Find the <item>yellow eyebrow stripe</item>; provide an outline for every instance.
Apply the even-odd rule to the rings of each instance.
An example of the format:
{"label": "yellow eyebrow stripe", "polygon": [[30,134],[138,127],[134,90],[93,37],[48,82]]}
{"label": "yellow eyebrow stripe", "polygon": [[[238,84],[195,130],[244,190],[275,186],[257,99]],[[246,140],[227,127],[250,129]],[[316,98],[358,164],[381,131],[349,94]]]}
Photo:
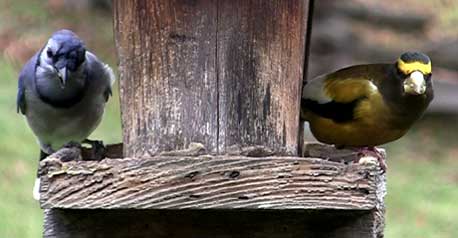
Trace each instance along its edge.
{"label": "yellow eyebrow stripe", "polygon": [[419,71],[423,73],[424,74],[430,74],[431,72],[431,62],[430,62],[427,64],[425,64],[421,62],[416,61],[407,63],[400,59],[398,59],[398,68],[402,73],[406,74],[406,75],[411,73],[414,71]]}

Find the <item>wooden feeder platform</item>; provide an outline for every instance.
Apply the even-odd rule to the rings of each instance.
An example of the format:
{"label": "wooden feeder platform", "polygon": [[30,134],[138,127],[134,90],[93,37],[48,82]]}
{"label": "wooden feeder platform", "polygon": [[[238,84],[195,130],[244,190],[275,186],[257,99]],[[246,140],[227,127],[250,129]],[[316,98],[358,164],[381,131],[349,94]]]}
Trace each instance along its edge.
{"label": "wooden feeder platform", "polygon": [[[204,234],[212,230],[233,227],[261,232],[257,237],[279,237],[283,229],[294,230],[294,234],[323,234],[318,237],[372,237],[367,234],[380,234],[383,230],[383,198],[385,194],[385,177],[376,163],[345,162],[356,158],[351,153],[336,151],[333,147],[319,144],[308,144],[305,153],[316,157],[275,156],[261,147],[246,148],[233,152],[239,155],[208,155],[199,143],[186,150],[170,152],[148,158],[120,158],[121,144],[108,146],[107,158],[99,161],[81,157],[89,154],[87,149],[65,148],[52,155],[40,163],[41,187],[41,205],[46,214],[45,237],[97,237],[94,232],[106,232],[113,235],[104,237],[124,237],[132,232],[133,227],[158,227],[139,231],[138,237],[149,237],[145,234],[157,237],[180,237],[180,231],[170,230],[171,223],[183,223],[183,232],[194,234]],[[217,218],[223,217],[229,226],[225,228]],[[256,221],[261,217],[268,218],[262,224]],[[330,154],[335,156],[327,159],[319,158]],[[188,218],[195,221],[184,225]],[[282,224],[277,227],[273,224]]]}

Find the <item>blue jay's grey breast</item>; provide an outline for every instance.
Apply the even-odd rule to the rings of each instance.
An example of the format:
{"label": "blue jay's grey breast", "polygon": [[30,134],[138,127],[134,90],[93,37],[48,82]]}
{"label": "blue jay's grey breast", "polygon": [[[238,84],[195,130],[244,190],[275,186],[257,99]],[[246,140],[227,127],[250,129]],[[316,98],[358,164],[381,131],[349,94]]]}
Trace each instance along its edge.
{"label": "blue jay's grey breast", "polygon": [[36,93],[30,90],[26,90],[26,99],[27,109],[26,116],[28,124],[34,132],[41,144],[49,144],[54,149],[58,148],[70,141],[80,142],[89,136],[99,123],[103,115],[105,100],[102,94],[96,96],[92,95],[86,95],[81,101],[69,108],[55,108],[50,105],[43,102]]}

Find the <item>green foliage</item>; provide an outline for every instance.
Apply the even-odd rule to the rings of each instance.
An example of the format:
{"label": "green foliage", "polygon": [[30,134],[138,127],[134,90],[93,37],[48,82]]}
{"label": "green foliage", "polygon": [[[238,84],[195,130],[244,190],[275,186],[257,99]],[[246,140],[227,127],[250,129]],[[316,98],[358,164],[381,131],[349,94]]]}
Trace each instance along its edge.
{"label": "green foliage", "polygon": [[458,165],[458,140],[456,140],[456,131],[458,131],[457,116],[438,115],[434,116],[429,115],[419,122],[407,136],[387,146],[389,160],[388,181],[388,194],[386,198],[387,210],[387,218],[386,237],[405,237],[446,238],[458,237],[458,217],[456,199],[458,195],[458,174],[456,169]]}
{"label": "green foliage", "polygon": [[15,102],[16,82],[16,72],[0,58],[0,167],[0,237],[38,237],[40,233],[42,222],[42,217],[38,205],[32,198],[31,193],[36,171],[38,151],[33,135],[26,126],[25,122],[19,114],[16,114]]}

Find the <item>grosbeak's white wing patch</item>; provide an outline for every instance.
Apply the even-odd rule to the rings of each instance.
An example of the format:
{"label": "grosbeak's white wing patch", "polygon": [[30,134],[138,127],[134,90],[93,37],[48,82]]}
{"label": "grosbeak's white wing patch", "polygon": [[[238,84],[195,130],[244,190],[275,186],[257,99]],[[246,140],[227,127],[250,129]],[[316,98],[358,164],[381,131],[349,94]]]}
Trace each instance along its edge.
{"label": "grosbeak's white wing patch", "polygon": [[321,104],[327,103],[333,101],[330,97],[325,94],[325,90],[324,89],[326,76],[324,74],[313,79],[306,84],[303,89],[302,96],[303,99],[307,99],[312,100]]}

